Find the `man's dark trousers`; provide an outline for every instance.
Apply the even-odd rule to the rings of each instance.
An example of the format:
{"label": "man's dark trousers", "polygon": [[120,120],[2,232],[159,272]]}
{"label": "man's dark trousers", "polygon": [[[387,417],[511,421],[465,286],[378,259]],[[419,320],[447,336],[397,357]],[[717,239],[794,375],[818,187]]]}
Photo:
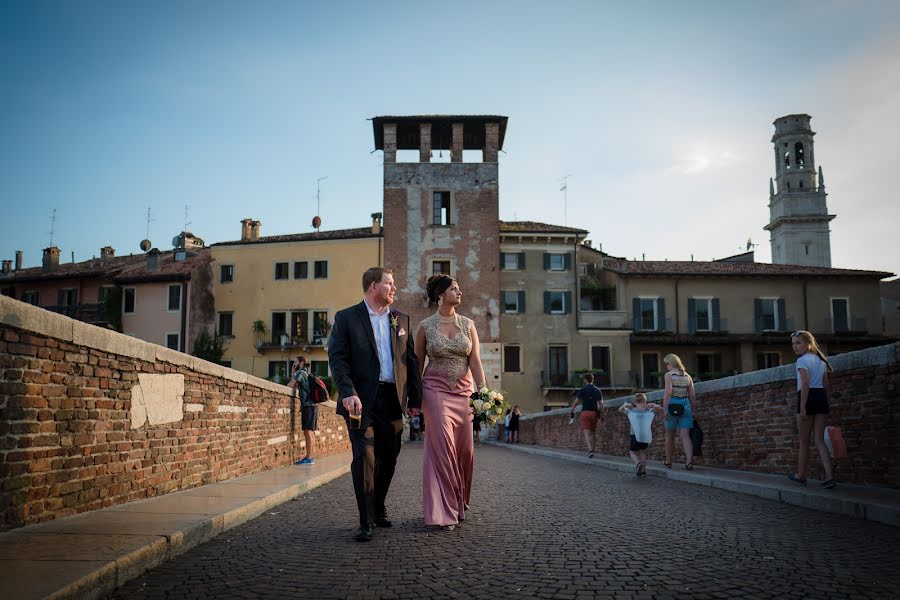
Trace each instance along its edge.
{"label": "man's dark trousers", "polygon": [[397,431],[396,422],[403,424],[395,384],[378,384],[374,406],[364,414],[363,423],[369,426],[365,429],[350,429],[349,418],[345,417],[347,423],[352,449],[351,473],[362,527],[373,527],[375,520],[386,516],[385,501],[395,469],[397,459],[401,446],[401,432]]}

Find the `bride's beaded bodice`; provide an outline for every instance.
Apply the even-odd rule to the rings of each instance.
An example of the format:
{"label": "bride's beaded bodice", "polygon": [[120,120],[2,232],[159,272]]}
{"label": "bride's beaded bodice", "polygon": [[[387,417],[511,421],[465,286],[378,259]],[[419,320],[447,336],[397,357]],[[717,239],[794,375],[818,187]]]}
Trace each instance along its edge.
{"label": "bride's beaded bodice", "polygon": [[452,340],[439,331],[441,318],[438,312],[420,322],[425,330],[426,344],[426,353],[429,359],[428,369],[440,374],[446,379],[448,385],[452,385],[461,377],[465,375],[468,368],[469,355],[472,349],[472,342],[469,335],[471,320],[460,315],[456,315],[456,324],[460,332]]}

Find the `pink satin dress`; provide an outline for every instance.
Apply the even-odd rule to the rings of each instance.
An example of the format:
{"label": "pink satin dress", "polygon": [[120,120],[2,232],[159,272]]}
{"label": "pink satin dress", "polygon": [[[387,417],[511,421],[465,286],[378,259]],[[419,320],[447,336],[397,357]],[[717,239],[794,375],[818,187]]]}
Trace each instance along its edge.
{"label": "pink satin dress", "polygon": [[423,492],[424,522],[429,525],[452,525],[464,520],[469,503],[474,463],[474,442],[469,398],[474,388],[468,361],[473,346],[469,335],[471,320],[457,314],[457,323],[460,333],[451,340],[438,331],[439,317],[437,313],[422,321],[426,339],[426,352],[429,360],[423,376],[423,408],[426,424],[423,466]]}

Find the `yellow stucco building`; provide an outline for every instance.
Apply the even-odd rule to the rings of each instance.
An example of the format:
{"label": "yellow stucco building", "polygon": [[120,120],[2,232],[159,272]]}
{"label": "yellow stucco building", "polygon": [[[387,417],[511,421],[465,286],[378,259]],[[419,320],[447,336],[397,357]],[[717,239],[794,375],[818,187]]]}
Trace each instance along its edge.
{"label": "yellow stucco building", "polygon": [[362,275],[367,268],[383,264],[383,240],[380,213],[374,213],[372,227],[264,237],[259,236],[260,222],[246,219],[242,222],[242,239],[211,245],[214,273],[213,288],[216,304],[216,330],[226,343],[223,362],[233,368],[261,377],[285,381],[290,359],[304,354],[317,374],[328,376],[327,340],[336,311],[361,301],[362,295]]}

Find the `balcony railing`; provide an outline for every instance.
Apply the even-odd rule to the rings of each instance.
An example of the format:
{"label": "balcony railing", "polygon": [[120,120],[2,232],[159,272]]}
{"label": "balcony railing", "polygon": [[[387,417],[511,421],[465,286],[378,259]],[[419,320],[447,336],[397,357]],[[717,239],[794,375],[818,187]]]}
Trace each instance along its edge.
{"label": "balcony railing", "polygon": [[[584,385],[583,376],[585,372],[569,372],[565,374],[549,374],[542,372],[542,389],[568,389],[575,390],[579,389]],[[597,370],[592,370],[595,378],[594,384],[602,389],[632,388],[634,380],[630,371],[617,371],[609,372]]]}
{"label": "balcony railing", "polygon": [[821,333],[847,334],[862,333],[868,333],[868,318],[856,316],[855,317],[846,319],[836,319],[828,318],[823,320],[822,325]]}
{"label": "balcony railing", "polygon": [[46,310],[60,314],[89,323],[95,323],[104,321],[105,303],[69,305],[61,304],[56,305],[42,306]]}
{"label": "balcony railing", "polygon": [[321,331],[310,330],[306,335],[298,335],[292,336],[285,332],[273,332],[268,340],[265,340],[257,345],[259,351],[277,349],[293,349],[322,347],[327,346],[328,334]]}
{"label": "balcony railing", "polygon": [[579,326],[586,328],[617,329],[623,329],[628,327],[628,313],[625,311],[581,311],[579,317]]}
{"label": "balcony railing", "polygon": [[788,332],[792,332],[795,330],[794,319],[793,317],[788,317],[780,320],[780,323],[775,323],[774,319],[770,317],[760,317],[755,320],[756,332],[767,334],[780,334]]}
{"label": "balcony railing", "polygon": [[659,318],[655,319],[655,322],[645,322],[639,317],[633,319],[633,329],[634,333],[649,333],[672,332],[673,329],[672,317]]}

